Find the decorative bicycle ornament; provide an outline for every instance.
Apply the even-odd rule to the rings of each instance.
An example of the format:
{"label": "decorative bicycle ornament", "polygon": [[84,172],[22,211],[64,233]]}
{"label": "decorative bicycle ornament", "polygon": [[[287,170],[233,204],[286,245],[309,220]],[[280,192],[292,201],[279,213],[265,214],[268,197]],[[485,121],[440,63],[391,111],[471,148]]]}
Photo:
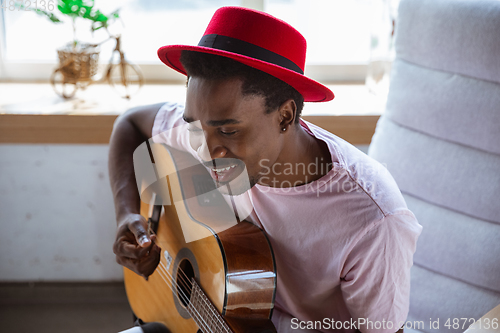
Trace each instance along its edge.
{"label": "decorative bicycle ornament", "polygon": [[[78,89],[86,89],[90,84],[103,82],[107,81],[122,98],[130,99],[142,86],[144,82],[143,75],[139,67],[127,61],[121,48],[120,35],[111,36],[106,40],[97,44],[82,44],[80,48],[76,49],[69,45],[62,49],[58,50],[59,67],[55,69],[51,76],[50,81],[56,93],[60,96],[67,99],[73,97]],[[111,58],[104,72],[99,77],[98,70],[99,46],[110,39],[114,39],[116,42]],[[114,62],[115,55],[119,56],[118,64]]]}

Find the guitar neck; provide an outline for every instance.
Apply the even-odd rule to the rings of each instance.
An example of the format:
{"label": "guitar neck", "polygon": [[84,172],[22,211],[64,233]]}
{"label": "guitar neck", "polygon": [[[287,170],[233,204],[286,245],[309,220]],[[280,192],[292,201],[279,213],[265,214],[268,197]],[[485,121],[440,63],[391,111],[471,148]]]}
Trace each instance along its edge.
{"label": "guitar neck", "polygon": [[227,333],[234,333],[231,329],[217,309],[211,302],[199,285],[196,282],[194,278],[192,280],[192,286],[189,304],[187,310],[198,326],[204,333],[216,332]]}

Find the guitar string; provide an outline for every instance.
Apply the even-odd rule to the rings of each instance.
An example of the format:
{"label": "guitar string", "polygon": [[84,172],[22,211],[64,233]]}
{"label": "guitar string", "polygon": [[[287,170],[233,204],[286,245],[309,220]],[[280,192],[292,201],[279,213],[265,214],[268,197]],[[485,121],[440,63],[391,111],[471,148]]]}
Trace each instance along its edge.
{"label": "guitar string", "polygon": [[[211,311],[214,317],[215,316],[216,317],[219,324],[223,326],[226,331],[228,330],[227,325],[227,324],[221,317],[220,313],[219,313],[212,308],[213,305],[207,300],[207,299],[203,298],[202,299],[205,305],[205,308]],[[182,276],[178,276],[181,281],[187,281],[188,284],[191,284],[191,289],[193,283],[191,282],[189,278],[183,270],[179,267],[178,270],[179,271],[184,275],[184,279]],[[187,288],[189,288],[190,287],[185,284],[183,285]],[[161,263],[166,270],[166,268],[160,260],[160,265]]]}
{"label": "guitar string", "polygon": [[[216,317],[218,321],[222,326],[227,325],[220,317],[220,314],[214,310],[205,298],[202,298],[203,303],[204,303],[206,308],[211,311],[212,315]],[[191,282],[185,273],[181,268],[178,268],[178,272],[179,271],[183,274],[185,278],[179,275],[179,278],[186,288],[187,289],[191,288],[192,290],[192,284]],[[160,260],[160,265],[166,270],[168,271],[162,262]]]}
{"label": "guitar string", "polygon": [[[215,318],[217,318],[218,323],[227,331],[225,332],[229,332],[227,327],[223,327],[228,324],[223,321],[221,321],[220,315],[219,313],[214,311],[209,305],[207,301],[203,298],[201,298],[206,307],[205,308],[210,311]],[[160,271],[167,274],[172,282],[178,284],[175,281],[162,262],[160,260],[160,267],[161,265]],[[185,300],[187,304],[189,300],[182,290],[181,288],[180,290],[184,296],[184,300]],[[183,282],[186,289],[189,288],[187,287],[185,281],[181,281]],[[179,272],[180,271],[185,275],[186,275],[183,271],[183,270],[179,268]],[[181,275],[178,279],[182,279]],[[196,312],[196,310],[194,307],[193,310],[194,308]]]}
{"label": "guitar string", "polygon": [[[177,293],[179,297],[183,299],[186,304],[190,304],[190,300],[181,288],[179,288],[177,283],[161,261],[161,258],[159,264],[158,274],[165,283],[170,289],[174,293],[175,293],[173,288],[175,283],[176,290],[182,294]],[[196,314],[199,319],[200,324],[202,324],[207,328],[207,332],[214,333],[210,327],[205,321],[204,319],[195,307],[191,307],[194,311],[192,315]],[[184,285],[187,291],[188,286]],[[171,284],[168,283],[170,279]],[[158,245],[156,242],[155,240],[156,245]],[[179,268],[181,271],[183,270]]]}
{"label": "guitar string", "polygon": [[[183,290],[179,288],[177,282],[173,278],[173,277],[165,266],[160,259],[158,271],[160,275],[164,281],[170,288],[173,293],[173,284],[175,283],[177,289],[183,294],[186,304],[190,303],[190,299],[186,296]],[[230,329],[228,327],[226,322],[221,318],[219,313],[212,308],[211,304],[203,297],[199,297],[205,305],[205,309],[208,309],[217,320],[218,322],[226,332],[231,333]],[[182,278],[182,276],[179,276],[179,280],[183,283],[187,291],[191,285],[191,297],[192,295],[193,283],[189,279],[183,270],[179,266],[177,271],[180,271],[185,278]],[[212,332],[211,328],[207,324],[195,307],[192,307],[197,314],[204,323],[208,328],[210,332]],[[163,273],[166,274],[172,283],[172,286],[168,285],[168,283],[161,274],[163,269]],[[233,208],[236,214],[236,212],[233,201]],[[148,227],[151,236],[152,230]],[[236,216],[238,222],[240,222],[238,216]],[[158,245],[155,239],[154,243],[158,246]]]}
{"label": "guitar string", "polygon": [[[195,313],[192,314],[197,316],[199,319],[201,325],[205,326],[207,330],[207,332],[213,332],[209,326],[207,324],[201,315],[197,310],[196,308],[192,307]],[[174,292],[173,285],[169,285],[167,280],[169,280],[173,282],[173,279],[163,275],[166,272],[159,272],[160,276],[170,289]],[[176,288],[176,290],[180,291],[183,295],[179,295],[186,303],[187,304],[189,300],[182,290],[180,290]]]}
{"label": "guitar string", "polygon": [[[201,298],[201,299],[205,306],[205,308],[211,312],[210,314],[216,318],[218,322],[221,326],[228,325],[220,318],[220,314],[214,310],[211,306],[211,305],[205,298]],[[186,290],[191,289],[192,291],[193,286],[191,281],[189,281],[189,279],[184,271],[179,267],[178,270],[179,271],[185,276],[183,277],[182,275],[178,275],[180,282],[185,286]],[[163,268],[165,272],[166,271],[169,276],[171,274],[170,273],[163,262],[160,260],[159,264],[160,268]],[[174,281],[173,277],[172,276],[172,281]],[[227,326],[225,329],[226,329],[227,332]]]}
{"label": "guitar string", "polygon": [[[182,289],[178,285],[176,281],[162,262],[160,257],[160,260],[158,270],[160,276],[170,289],[175,293],[173,289],[174,282],[177,290],[183,294],[185,303],[189,304],[191,299],[187,297]],[[204,302],[207,309],[215,316],[226,332],[231,333],[228,329],[227,324],[219,318],[220,314],[211,307],[208,302],[204,297],[198,297]],[[189,284],[191,284],[191,298],[192,296],[193,284],[189,279],[182,269],[178,266],[178,270],[182,273],[187,281],[184,281],[184,286],[186,289],[186,293],[189,288]],[[196,312],[198,316],[203,322],[210,332],[213,332],[211,328],[207,324],[203,318],[194,306],[191,307]],[[148,230],[151,236],[151,232],[155,234],[151,229],[149,224],[148,226]],[[158,175],[155,168],[156,177],[158,180]],[[171,285],[166,281],[170,279]],[[240,222],[238,216],[236,216],[238,222]],[[158,246],[158,245],[155,239],[154,243]],[[148,148],[150,151],[149,143],[148,141]],[[179,276],[180,281],[183,276]],[[233,209],[235,208],[233,201]],[[167,275],[165,277],[162,273]]]}
{"label": "guitar string", "polygon": [[[213,304],[210,304],[208,300],[203,297],[200,297],[205,306],[205,309],[208,309],[212,314],[212,318],[215,317],[219,323],[226,332],[231,333],[231,331],[228,327],[226,322],[224,321],[219,312],[213,309]],[[185,278],[183,278],[178,274],[180,282],[183,282],[186,291],[189,289],[193,290],[193,284],[182,269],[181,267],[178,267],[178,271],[180,271]],[[171,281],[177,285],[178,288],[177,282],[173,278],[173,277],[165,266],[160,260],[159,264],[159,268],[163,267],[164,272],[170,277]],[[236,207],[231,195],[232,208],[238,223],[240,222]],[[227,186],[231,194],[231,190],[228,184]],[[153,230],[148,227],[149,231],[152,232]],[[155,239],[154,243],[159,247]],[[184,294],[183,289],[179,290]],[[193,307],[197,313],[198,311]],[[191,294],[192,297],[192,291]]]}
{"label": "guitar string", "polygon": [[[205,307],[205,309],[210,310],[214,313],[216,318],[218,319],[219,323],[220,324],[223,326],[219,328],[223,328],[226,332],[231,333],[226,326],[225,328],[224,326],[225,322],[222,322],[220,321],[218,316],[219,314],[215,312],[213,312],[213,310],[207,307]],[[203,318],[196,309],[197,308],[192,307],[199,315],[199,316],[203,321]],[[207,304],[203,297],[200,297],[202,301],[204,301],[206,305]],[[206,325],[207,326],[208,326],[211,331],[210,325],[208,324],[204,321]],[[167,271],[166,273],[170,276],[171,276],[170,272]],[[173,280],[173,277],[170,278]],[[213,321],[212,322],[213,324]]]}
{"label": "guitar string", "polygon": [[[220,314],[214,310],[213,309],[210,305],[206,299],[202,298],[203,303],[204,303],[206,308],[210,311],[212,315],[216,317],[219,324],[223,326],[228,324],[224,322],[226,321],[220,320],[223,318],[220,318]],[[192,290],[192,284],[191,282],[184,271],[179,267],[178,270],[179,271],[184,275],[185,279],[182,278],[182,276],[178,276],[182,283],[183,282],[184,282],[184,286],[187,290],[191,287]],[[164,268],[165,271],[170,275],[167,268],[166,267],[160,260],[159,265]],[[159,247],[160,247],[155,239],[155,244]],[[183,281],[181,280],[187,280],[187,282]],[[227,331],[227,327],[225,327],[226,332]],[[152,232],[152,229],[148,231]],[[173,281],[173,276],[172,279]]]}
{"label": "guitar string", "polygon": [[[169,274],[167,273],[168,276],[164,276],[165,272],[159,272],[160,276],[167,285],[172,291],[174,293],[173,285],[174,281],[171,277],[169,279]],[[195,313],[200,320],[201,318],[200,323],[201,324],[207,329],[207,332],[213,332],[209,326],[207,324],[201,315],[197,310],[196,308],[192,307],[193,311],[194,309],[193,316]],[[187,305],[189,300],[182,290],[183,289],[179,290],[178,288],[175,289],[179,291],[184,295],[180,295],[181,299],[182,298],[182,296],[184,301]],[[169,280],[173,282],[172,285],[169,285],[167,280]]]}
{"label": "guitar string", "polygon": [[[210,304],[205,298],[201,297],[201,299],[205,306],[205,309],[210,311],[212,313],[212,317],[215,317],[220,325],[222,326],[227,325],[222,319],[221,321],[220,315],[218,312],[214,311]],[[184,286],[185,286],[187,290],[190,286],[186,285],[186,280],[190,282],[188,283],[191,284],[191,288],[192,288],[192,284],[182,269],[179,269],[185,277],[185,279],[181,276],[179,276],[179,279]],[[165,268],[162,262],[161,264],[164,268],[165,270]],[[227,327],[225,327],[226,332],[227,331]]]}
{"label": "guitar string", "polygon": [[[226,331],[230,333],[228,330],[227,325],[223,320],[221,321],[220,315],[218,312],[214,311],[212,307],[210,307],[210,306],[206,299],[202,298],[201,299],[205,305],[205,308],[209,310],[211,312],[212,316],[216,317],[218,322]],[[191,291],[193,287],[192,284],[187,277],[187,276],[183,270],[179,267],[178,270],[179,271],[185,276],[185,279],[180,275],[179,276],[179,280],[184,283],[183,284],[186,289],[187,290],[191,288]],[[161,270],[161,268],[163,268],[163,272],[170,276],[170,280],[178,286],[177,282],[174,280],[167,268],[166,268],[164,263],[160,260],[159,265]],[[181,288],[180,290],[184,296],[186,302],[187,304],[189,300],[182,290]],[[155,241],[156,245],[159,246],[157,242]],[[186,281],[184,281],[187,280],[187,284]]]}
{"label": "guitar string", "polygon": [[[226,322],[221,322],[219,317],[220,315],[212,310],[211,308],[206,307],[205,309],[211,310],[215,315],[216,319],[217,318],[218,322],[222,327],[219,327],[230,333],[232,333],[227,326],[223,326],[228,324],[224,323]],[[208,327],[209,331],[213,332],[209,324],[205,321],[203,317],[200,313],[195,307],[192,307],[193,310],[196,311],[197,315],[198,315],[199,319],[203,320],[203,323]],[[181,289],[176,289],[178,290],[183,294],[184,300],[187,304],[190,301]],[[175,281],[171,275],[170,272],[162,270],[161,272],[168,275],[171,281]],[[207,305],[206,300],[202,297],[200,297],[203,302]],[[213,320],[212,323],[214,323]]]}

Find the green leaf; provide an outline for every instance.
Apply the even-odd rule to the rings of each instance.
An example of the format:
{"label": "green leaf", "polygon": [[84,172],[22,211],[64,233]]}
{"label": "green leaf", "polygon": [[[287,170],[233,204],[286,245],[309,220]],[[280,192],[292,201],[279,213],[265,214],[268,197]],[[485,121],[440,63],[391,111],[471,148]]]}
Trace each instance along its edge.
{"label": "green leaf", "polygon": [[71,6],[64,2],[60,2],[57,7],[61,13],[66,14],[70,14],[71,12]]}
{"label": "green leaf", "polygon": [[98,14],[96,18],[94,18],[95,21],[102,22],[106,22],[108,19],[108,17],[103,14],[99,12],[98,13]]}
{"label": "green leaf", "polygon": [[58,8],[62,13],[72,17],[85,17],[86,13],[91,11],[93,6],[93,1],[71,0],[59,0],[58,4]]}

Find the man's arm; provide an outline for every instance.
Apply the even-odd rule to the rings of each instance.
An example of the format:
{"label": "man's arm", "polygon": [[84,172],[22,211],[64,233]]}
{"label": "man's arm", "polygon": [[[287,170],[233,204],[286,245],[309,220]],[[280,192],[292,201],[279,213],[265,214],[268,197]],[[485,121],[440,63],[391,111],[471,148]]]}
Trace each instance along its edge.
{"label": "man's arm", "polygon": [[152,137],[152,130],[155,117],[162,103],[131,109],[122,115],[115,121],[110,141],[108,165],[111,189],[113,194],[116,216],[118,227],[116,238],[113,248],[118,263],[146,277],[152,274],[158,263],[160,256],[160,249],[153,244],[147,233],[147,222],[140,214],[140,199],[136,183],[133,164],[133,153],[140,144]]}

